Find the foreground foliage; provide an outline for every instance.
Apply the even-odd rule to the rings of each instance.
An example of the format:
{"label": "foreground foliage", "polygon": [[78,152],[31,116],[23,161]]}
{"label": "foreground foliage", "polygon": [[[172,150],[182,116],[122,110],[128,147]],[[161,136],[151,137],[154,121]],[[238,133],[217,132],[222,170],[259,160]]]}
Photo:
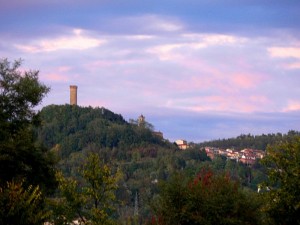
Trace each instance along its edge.
{"label": "foreground foliage", "polygon": [[263,161],[263,162],[268,168],[268,182],[266,182],[264,188],[268,190],[265,194],[265,198],[266,202],[265,209],[271,219],[271,224],[278,224],[282,225],[295,224],[300,224],[300,175],[300,137],[296,137],[288,141],[280,143],[274,146],[269,146],[267,150],[267,155]]}
{"label": "foreground foliage", "polygon": [[99,224],[114,224],[112,217],[111,217],[115,209],[114,204],[116,200],[115,192],[117,188],[118,173],[113,174],[109,166],[102,163],[98,154],[94,153],[90,153],[87,157],[80,171],[80,173],[82,180],[77,180],[73,178],[66,178],[60,173],[57,174],[57,178],[59,182],[59,195],[54,199],[50,200],[53,210],[52,221],[56,224],[67,224],[72,222],[73,220],[78,219],[83,224],[91,224],[95,225]]}
{"label": "foreground foliage", "polygon": [[41,145],[37,145],[33,128],[39,125],[38,115],[34,109],[48,92],[49,88],[43,84],[38,79],[38,71],[23,71],[20,69],[21,61],[19,60],[12,63],[5,59],[1,59],[0,62],[0,214],[0,224],[40,224],[46,217],[44,199],[46,194],[53,192],[56,187],[54,167],[54,160],[46,149]]}
{"label": "foreground foliage", "polygon": [[24,182],[15,183],[17,182],[7,182],[7,184],[0,189],[0,224],[5,225],[19,225],[24,224],[39,225],[43,223],[49,215],[49,212],[44,208],[44,204],[42,194],[38,186],[35,187],[31,185],[25,189],[23,183]]}
{"label": "foreground foliage", "polygon": [[237,182],[232,181],[228,176],[222,175],[216,175],[208,170],[203,170],[193,179],[187,179],[182,176],[182,174],[177,174],[168,182],[162,184],[161,187],[159,196],[153,205],[154,216],[148,224],[169,225],[198,224],[202,225],[215,224],[261,224],[260,211],[261,204],[258,200],[257,195],[253,192],[244,191]]}

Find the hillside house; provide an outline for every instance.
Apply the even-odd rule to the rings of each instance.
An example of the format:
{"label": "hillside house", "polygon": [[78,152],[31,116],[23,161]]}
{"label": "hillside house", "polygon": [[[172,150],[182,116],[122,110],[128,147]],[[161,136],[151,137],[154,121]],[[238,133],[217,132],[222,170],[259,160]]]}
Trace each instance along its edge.
{"label": "hillside house", "polygon": [[187,141],[185,140],[179,139],[181,140],[176,140],[175,142],[179,149],[184,150],[185,150],[189,147]]}

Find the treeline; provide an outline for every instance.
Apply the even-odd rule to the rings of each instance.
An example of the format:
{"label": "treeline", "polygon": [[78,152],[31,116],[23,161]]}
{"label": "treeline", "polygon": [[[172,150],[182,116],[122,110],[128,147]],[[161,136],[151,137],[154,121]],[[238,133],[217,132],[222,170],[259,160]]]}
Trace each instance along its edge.
{"label": "treeline", "polygon": [[245,148],[249,148],[261,150],[266,150],[267,146],[286,141],[297,136],[300,136],[300,132],[298,131],[291,130],[286,134],[279,133],[273,134],[252,135],[250,134],[242,134],[235,138],[221,139],[214,140],[210,141],[207,141],[197,144],[197,146],[201,147],[212,146],[210,147],[215,147],[223,149],[225,149],[229,148],[237,150],[241,150]]}

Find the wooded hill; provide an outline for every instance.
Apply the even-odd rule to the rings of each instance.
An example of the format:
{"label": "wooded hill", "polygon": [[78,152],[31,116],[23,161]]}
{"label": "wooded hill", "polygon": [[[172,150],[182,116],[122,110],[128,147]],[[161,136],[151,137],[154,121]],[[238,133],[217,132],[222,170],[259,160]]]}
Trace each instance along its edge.
{"label": "wooded hill", "polygon": [[131,148],[151,145],[168,146],[170,147],[170,145],[157,136],[150,130],[142,126],[127,123],[122,116],[114,113],[107,109],[103,108],[82,107],[67,105],[52,105],[42,108],[40,118],[42,121],[42,127],[38,131],[38,136],[40,141],[45,144],[47,148],[52,148],[56,145],[60,145],[60,156],[64,158],[75,152],[85,149],[89,146],[93,146],[100,149],[104,148],[115,149],[113,148],[129,149]]}
{"label": "wooded hill", "polygon": [[[182,151],[178,149],[176,145],[155,135],[150,128],[126,122],[122,116],[114,113],[107,109],[103,108],[82,107],[67,105],[51,105],[42,109],[40,113],[40,118],[42,122],[42,126],[37,130],[38,140],[48,148],[58,153],[59,161],[57,166],[63,173],[67,177],[71,177],[81,180],[78,172],[86,155],[90,152],[95,152],[100,155],[103,161],[109,164],[113,171],[120,170],[123,176],[119,181],[119,187],[116,194],[118,200],[123,203],[117,206],[119,220],[132,219],[137,210],[141,218],[148,218],[150,207],[150,202],[158,193],[158,188],[157,184],[159,181],[166,180],[177,171],[184,169],[187,174],[196,174],[203,165],[199,162],[210,161],[204,151],[199,151],[199,149],[191,149],[188,151]],[[217,159],[216,163],[221,163]]]}

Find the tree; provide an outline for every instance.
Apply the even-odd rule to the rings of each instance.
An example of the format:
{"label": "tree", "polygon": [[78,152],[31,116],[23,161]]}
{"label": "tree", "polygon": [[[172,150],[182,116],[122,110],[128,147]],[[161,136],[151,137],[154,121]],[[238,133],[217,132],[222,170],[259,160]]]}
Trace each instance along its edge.
{"label": "tree", "polygon": [[265,210],[272,219],[271,224],[278,224],[282,225],[295,224],[300,224],[300,184],[300,136],[289,139],[289,141],[279,143],[279,144],[267,147],[267,156],[263,159],[262,163],[267,166],[269,179],[265,186],[270,191],[264,192],[267,202]]}
{"label": "tree", "polygon": [[[9,224],[34,224],[30,222],[27,223],[25,219],[15,222],[19,219],[31,213],[38,215],[37,210],[43,211],[43,203],[33,210],[29,207],[23,204],[23,200],[35,198],[34,192],[32,198],[30,190],[38,190],[42,193],[40,197],[43,199],[46,193],[53,191],[56,186],[54,168],[54,159],[48,151],[41,145],[36,144],[36,139],[34,133],[34,127],[39,125],[38,115],[34,109],[48,92],[49,88],[38,81],[38,71],[27,71],[23,72],[18,68],[22,65],[20,60],[11,63],[5,58],[0,61],[0,186],[1,190],[0,197],[1,198],[0,211],[10,210],[10,213],[4,213],[1,219]],[[22,200],[14,202],[13,208],[9,200],[13,194],[17,194],[17,198]],[[12,217],[16,220],[8,222]],[[20,215],[13,217],[9,215]],[[8,194],[8,201],[5,194]],[[12,190],[8,189],[14,187]]]}
{"label": "tree", "polygon": [[43,205],[43,201],[42,194],[38,186],[34,188],[31,184],[27,189],[24,189],[22,182],[8,182],[2,189],[0,186],[0,224],[5,225],[18,225],[23,224],[38,225],[42,224],[49,215],[49,211],[42,209],[41,211],[41,206]]}
{"label": "tree", "polygon": [[98,154],[94,153],[90,153],[87,157],[80,172],[81,176],[81,181],[70,178],[64,178],[60,172],[58,174],[60,198],[52,199],[52,205],[54,208],[53,222],[56,224],[61,224],[70,223],[75,219],[79,218],[82,224],[94,224],[92,225],[115,224],[111,217],[114,211],[114,204],[116,201],[115,191],[117,188],[117,182],[119,173],[113,174],[110,168],[107,164],[103,164]]}
{"label": "tree", "polygon": [[38,79],[38,71],[26,71],[22,73],[19,69],[21,65],[21,60],[16,61],[12,64],[6,59],[2,59],[4,60],[0,60],[0,113],[1,131],[0,140],[2,141],[7,140],[16,136],[19,132],[21,130],[25,128],[29,125],[36,121],[36,114],[34,108],[36,106],[41,102],[44,96],[48,93],[50,89],[46,86],[40,83]]}
{"label": "tree", "polygon": [[154,216],[150,223],[152,224],[167,225],[175,224],[179,225],[188,224],[252,224],[260,224],[260,203],[257,199],[257,194],[253,192],[246,192],[241,189],[238,183],[231,181],[228,176],[220,175],[214,175],[210,170],[202,170],[194,179],[190,180],[185,179],[181,174],[177,174],[169,181],[161,186],[160,195],[153,205]]}

